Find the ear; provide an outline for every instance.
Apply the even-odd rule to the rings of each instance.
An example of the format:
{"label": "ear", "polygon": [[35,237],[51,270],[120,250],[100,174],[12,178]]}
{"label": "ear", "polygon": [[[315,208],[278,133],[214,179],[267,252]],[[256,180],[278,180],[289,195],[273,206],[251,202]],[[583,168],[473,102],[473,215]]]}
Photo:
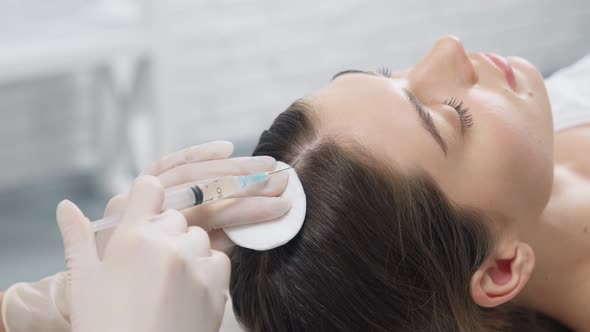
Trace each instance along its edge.
{"label": "ear", "polygon": [[475,303],[483,307],[494,307],[504,303],[514,298],[524,287],[529,280],[535,264],[535,257],[532,249],[528,244],[515,240],[504,243],[498,246],[492,255],[472,276],[470,284],[470,289],[472,298]]}

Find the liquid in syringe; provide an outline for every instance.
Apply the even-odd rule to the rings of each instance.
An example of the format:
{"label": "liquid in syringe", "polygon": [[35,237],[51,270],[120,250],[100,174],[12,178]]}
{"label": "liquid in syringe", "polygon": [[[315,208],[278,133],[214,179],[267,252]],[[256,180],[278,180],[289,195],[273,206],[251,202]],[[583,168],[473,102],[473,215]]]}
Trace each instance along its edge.
{"label": "liquid in syringe", "polygon": [[[264,172],[247,175],[237,176],[226,176],[201,184],[194,185],[190,187],[166,192],[162,210],[173,209],[181,210],[189,207],[206,203],[230,197],[252,185],[262,182],[272,175],[291,168],[291,166],[283,169],[270,172]],[[93,221],[92,226],[95,232],[114,227],[120,222],[120,216],[117,215]]]}

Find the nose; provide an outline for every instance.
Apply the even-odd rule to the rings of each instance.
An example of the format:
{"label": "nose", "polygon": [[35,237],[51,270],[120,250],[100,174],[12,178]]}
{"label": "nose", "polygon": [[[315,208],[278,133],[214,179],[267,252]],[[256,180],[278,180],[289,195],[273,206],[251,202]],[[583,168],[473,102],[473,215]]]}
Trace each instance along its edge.
{"label": "nose", "polygon": [[441,88],[450,84],[467,86],[474,85],[477,81],[477,76],[474,68],[464,49],[463,45],[459,39],[453,36],[444,36],[438,40],[422,59],[413,67],[408,76],[410,87],[415,90],[435,88]]}

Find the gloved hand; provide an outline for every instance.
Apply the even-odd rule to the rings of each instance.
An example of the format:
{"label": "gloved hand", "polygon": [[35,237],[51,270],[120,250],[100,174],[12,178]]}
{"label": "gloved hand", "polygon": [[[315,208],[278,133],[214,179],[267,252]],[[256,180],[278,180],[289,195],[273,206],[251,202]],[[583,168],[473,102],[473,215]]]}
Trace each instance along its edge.
{"label": "gloved hand", "polygon": [[[287,183],[287,173],[279,173],[258,187],[254,187],[247,193],[250,197],[228,199],[190,208],[182,211],[190,225],[200,225],[208,229],[212,249],[227,251],[234,245],[220,228],[230,224],[243,224],[274,219],[284,214],[290,207],[290,203],[284,199],[276,196],[282,193]],[[2,319],[8,332],[70,332],[69,314],[66,294],[68,290],[64,272],[33,283],[18,283],[10,287],[4,295],[3,302]],[[230,156],[234,148],[230,142],[217,141],[191,147],[171,154],[155,162],[144,174],[157,176],[165,188],[184,187],[197,180],[228,175],[238,175],[273,170],[276,164],[274,158],[266,157],[225,159]],[[120,212],[126,203],[127,194],[116,196],[109,201],[105,210],[105,217]],[[96,233],[96,243],[100,254],[105,248],[113,228]]]}
{"label": "gloved hand", "polygon": [[60,203],[57,210],[57,221],[63,238],[70,285],[70,318],[73,332],[113,331],[144,331],[148,332],[167,331],[185,332],[204,331],[217,331],[221,322],[228,293],[230,269],[229,259],[223,253],[211,250],[207,233],[199,227],[188,227],[185,219],[178,211],[170,210],[160,213],[165,193],[157,178],[144,176],[137,179],[133,186],[120,224],[114,232],[101,260],[97,253],[93,229],[89,221],[75,205],[68,201]]}
{"label": "gloved hand", "polygon": [[68,301],[66,292],[67,278],[66,272],[60,272],[36,282],[21,282],[13,285],[4,293],[2,301],[2,315],[4,328],[8,332],[63,332],[70,331]]}
{"label": "gloved hand", "polygon": [[[263,183],[251,187],[239,195],[226,199],[188,208],[181,211],[190,225],[198,226],[208,231],[212,249],[228,252],[234,245],[223,231],[224,227],[260,222],[278,218],[287,212],[292,205],[286,198],[274,197],[281,194],[287,185],[288,173],[284,172],[276,174]],[[223,141],[214,141],[175,152],[155,162],[144,174],[152,175],[158,177],[165,189],[188,187],[198,181],[232,175],[243,175],[274,170],[276,166],[276,159],[267,156],[227,158],[233,153],[234,147],[231,142]],[[122,194],[112,198],[106,206],[104,215],[108,216],[119,212],[125,204],[127,194]],[[107,244],[110,231],[106,230],[98,234],[99,251]]]}

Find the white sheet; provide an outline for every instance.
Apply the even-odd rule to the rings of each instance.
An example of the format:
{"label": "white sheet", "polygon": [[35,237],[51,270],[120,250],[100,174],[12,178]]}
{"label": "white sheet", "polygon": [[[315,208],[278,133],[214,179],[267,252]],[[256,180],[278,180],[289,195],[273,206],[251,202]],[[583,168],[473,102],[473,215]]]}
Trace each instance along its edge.
{"label": "white sheet", "polygon": [[554,130],[557,131],[572,127],[586,123],[590,123],[590,53],[575,63],[558,71],[545,81],[553,111],[553,116]]}

